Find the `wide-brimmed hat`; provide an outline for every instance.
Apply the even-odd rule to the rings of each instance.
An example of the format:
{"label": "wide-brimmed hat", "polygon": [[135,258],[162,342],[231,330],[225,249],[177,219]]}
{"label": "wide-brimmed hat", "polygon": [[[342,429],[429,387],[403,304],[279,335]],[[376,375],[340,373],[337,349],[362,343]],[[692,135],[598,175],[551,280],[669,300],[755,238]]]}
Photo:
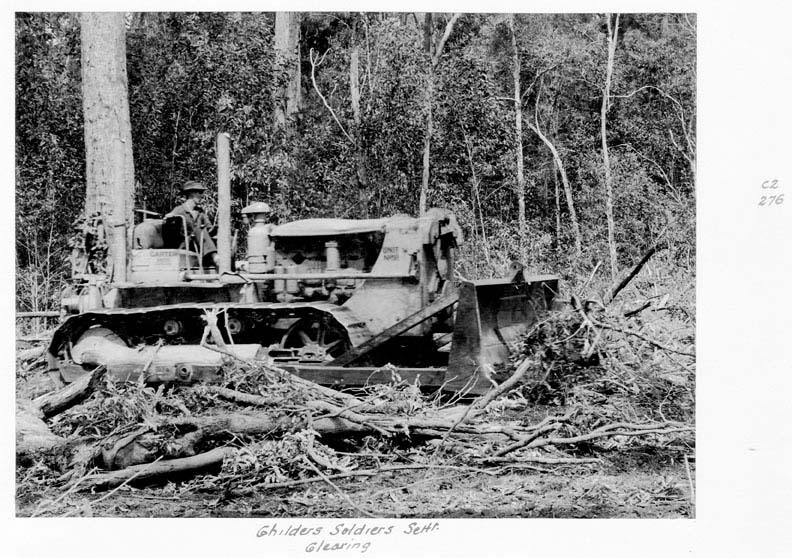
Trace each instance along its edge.
{"label": "wide-brimmed hat", "polygon": [[195,181],[188,181],[181,186],[181,192],[184,193],[195,191],[203,192],[206,191],[206,187],[202,183]]}

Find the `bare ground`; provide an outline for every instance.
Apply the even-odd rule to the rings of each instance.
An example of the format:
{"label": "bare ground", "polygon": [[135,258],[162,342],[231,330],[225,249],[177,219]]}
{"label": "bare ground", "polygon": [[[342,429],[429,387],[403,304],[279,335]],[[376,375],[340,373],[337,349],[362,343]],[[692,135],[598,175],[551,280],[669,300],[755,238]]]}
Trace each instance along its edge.
{"label": "bare ground", "polygon": [[332,481],[338,490],[325,482],[283,489],[258,490],[255,494],[236,496],[220,487],[207,490],[194,483],[182,485],[172,483],[157,487],[137,488],[126,486],[108,497],[108,493],[69,495],[56,502],[62,494],[54,491],[18,493],[17,516],[168,517],[361,517],[366,513],[385,518],[692,518],[691,482],[696,482],[693,464],[689,481],[684,461],[676,452],[660,453],[637,450],[609,457],[603,465],[554,466],[554,470],[529,469],[505,471],[495,475],[463,471],[427,470],[384,473],[373,479],[344,479]]}

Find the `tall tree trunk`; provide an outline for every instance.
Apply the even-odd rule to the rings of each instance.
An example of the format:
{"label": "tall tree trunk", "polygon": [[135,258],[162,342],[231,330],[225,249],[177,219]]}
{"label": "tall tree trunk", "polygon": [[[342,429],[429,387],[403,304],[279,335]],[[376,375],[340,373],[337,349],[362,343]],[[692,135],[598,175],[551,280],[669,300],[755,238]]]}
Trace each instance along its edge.
{"label": "tall tree trunk", "polygon": [[364,216],[368,217],[368,203],[369,199],[368,190],[367,164],[361,126],[362,122],[360,102],[359,55],[359,46],[354,37],[350,52],[350,95],[355,129],[354,133],[355,141],[356,176],[359,190],[359,199]]}
{"label": "tall tree trunk", "polygon": [[611,14],[606,14],[607,26],[607,42],[608,52],[606,73],[601,110],[601,136],[605,183],[606,205],[606,214],[608,233],[608,243],[612,281],[616,279],[618,271],[617,264],[617,251],[615,239],[615,225],[613,205],[613,187],[607,139],[607,113],[609,106],[610,91],[619,23],[619,13],[615,17],[615,23],[611,24]]}
{"label": "tall tree trunk", "polygon": [[561,228],[560,217],[560,199],[559,194],[558,179],[556,170],[554,167],[553,172],[554,191],[555,209],[555,240],[556,248],[559,244],[560,240],[560,232]]}
{"label": "tall tree trunk", "polygon": [[491,268],[491,263],[484,216],[480,195],[480,185],[476,173],[473,148],[468,135],[463,126],[463,133],[465,141],[471,173],[471,182],[473,193],[473,212],[474,216],[473,223],[473,230],[476,231],[475,220],[476,211],[478,211],[480,222],[480,236],[487,266]]}
{"label": "tall tree trunk", "polygon": [[276,126],[281,129],[288,129],[289,122],[301,106],[301,76],[299,42],[301,14],[294,12],[276,12],[275,21],[274,54],[276,75],[274,80],[276,84],[274,118]]}
{"label": "tall tree trunk", "polygon": [[563,186],[575,240],[575,258],[580,257],[582,250],[582,240],[579,223],[573,200],[572,189],[562,161],[556,148],[550,140],[543,134],[539,128],[535,126],[530,126],[545,144],[551,152],[556,166],[560,174]]}
{"label": "tall tree trunk", "polygon": [[427,12],[424,14],[423,37],[423,48],[425,53],[431,58],[432,54],[433,38],[433,15],[431,12]]}
{"label": "tall tree trunk", "polygon": [[433,43],[433,19],[431,13],[426,13],[424,23],[424,47],[430,60],[430,65],[427,77],[426,109],[427,114],[423,154],[423,160],[422,181],[419,200],[419,215],[423,215],[426,211],[430,174],[431,137],[433,132],[433,115],[432,106],[434,98],[435,80],[435,74],[444,46],[453,30],[455,23],[461,14],[457,13],[453,15],[446,25],[444,33],[436,46]]}
{"label": "tall tree trunk", "polygon": [[359,68],[359,47],[357,43],[353,43],[350,50],[350,92],[351,104],[353,115],[353,119],[356,126],[359,126],[361,122],[360,99]]}
{"label": "tall tree trunk", "polygon": [[430,163],[431,137],[433,133],[433,113],[431,105],[433,101],[434,91],[434,75],[428,76],[427,91],[427,112],[422,164],[422,180],[419,201],[419,215],[423,215],[426,212],[430,174]]}
{"label": "tall tree trunk", "polygon": [[430,162],[431,138],[433,131],[433,113],[432,108],[434,92],[434,68],[432,64],[433,34],[433,15],[430,11],[424,14],[424,27],[423,44],[426,55],[430,61],[430,67],[427,76],[427,89],[425,98],[426,110],[425,134],[424,139],[422,167],[422,179],[419,197],[419,215],[423,215],[426,210],[430,173]]}
{"label": "tall tree trunk", "polygon": [[572,226],[575,244],[575,250],[574,254],[575,258],[580,258],[582,251],[582,237],[573,199],[571,185],[567,176],[563,162],[558,151],[555,146],[551,141],[541,130],[538,117],[541,88],[541,80],[540,82],[536,102],[534,120],[534,124],[528,124],[528,127],[534,131],[548,148],[550,150],[557,169],[561,177],[568,209]]}
{"label": "tall tree trunk", "polygon": [[511,35],[513,69],[515,125],[515,148],[517,181],[515,187],[518,205],[518,221],[522,261],[526,262],[527,238],[527,228],[525,210],[525,190],[522,123],[521,81],[520,80],[521,66],[514,25],[514,14],[509,14],[509,23]]}
{"label": "tall tree trunk", "polygon": [[108,247],[110,278],[116,282],[126,281],[127,230],[131,233],[133,221],[134,169],[127,85],[125,30],[125,14],[121,12],[103,12],[99,13],[82,13],[81,18],[81,60],[84,124],[84,136],[86,152],[86,215],[98,212],[104,217]]}

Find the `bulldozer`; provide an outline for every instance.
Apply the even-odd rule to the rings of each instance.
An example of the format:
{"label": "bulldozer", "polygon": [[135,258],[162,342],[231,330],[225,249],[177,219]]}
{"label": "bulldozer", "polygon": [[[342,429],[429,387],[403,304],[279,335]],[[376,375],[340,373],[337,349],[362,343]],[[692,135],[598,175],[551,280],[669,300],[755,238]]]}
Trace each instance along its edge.
{"label": "bulldozer", "polygon": [[151,383],[219,381],[230,359],[271,363],[303,378],[328,386],[360,386],[399,378],[429,388],[478,394],[492,388],[492,372],[504,367],[523,334],[551,308],[558,289],[557,276],[525,276],[522,264],[514,263],[507,278],[471,281],[455,276],[455,255],[464,238],[453,212],[435,207],[416,217],[402,214],[375,219],[310,218],[277,225],[269,222],[268,204],[256,201],[241,211],[249,225],[245,258],[232,262],[231,237],[230,153],[228,135],[217,137],[218,187],[217,266],[207,265],[192,236],[178,217],[146,218],[133,229],[131,246],[113,275],[76,270],[61,309],[64,317],[48,348],[49,370],[62,381],[69,382],[102,365],[111,377],[126,380],[141,379]]}

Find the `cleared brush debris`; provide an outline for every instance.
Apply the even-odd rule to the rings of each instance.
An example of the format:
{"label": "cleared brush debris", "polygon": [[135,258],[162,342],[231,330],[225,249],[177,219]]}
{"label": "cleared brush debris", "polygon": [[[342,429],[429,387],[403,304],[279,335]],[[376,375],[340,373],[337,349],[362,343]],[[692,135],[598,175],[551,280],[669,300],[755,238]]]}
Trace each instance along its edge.
{"label": "cleared brush debris", "polygon": [[[393,381],[340,392],[314,384],[273,365],[247,363],[225,355],[223,381],[216,384],[148,384],[111,380],[100,367],[75,383],[18,404],[18,431],[18,495],[46,490],[71,494],[180,482],[183,490],[216,490],[225,499],[319,483],[344,493],[335,482],[345,479],[374,477],[418,470],[490,475],[520,469],[545,471],[568,466],[603,468],[620,452],[636,448],[670,451],[681,458],[694,452],[693,406],[694,398],[692,335],[668,335],[669,326],[693,328],[689,322],[652,321],[653,309],[626,317],[622,307],[583,303],[574,295],[566,309],[551,314],[525,334],[511,365],[492,375],[494,387],[480,397],[422,389],[419,381],[403,382],[396,367],[386,368]],[[371,516],[372,510],[356,510],[350,499],[349,509]]]}

